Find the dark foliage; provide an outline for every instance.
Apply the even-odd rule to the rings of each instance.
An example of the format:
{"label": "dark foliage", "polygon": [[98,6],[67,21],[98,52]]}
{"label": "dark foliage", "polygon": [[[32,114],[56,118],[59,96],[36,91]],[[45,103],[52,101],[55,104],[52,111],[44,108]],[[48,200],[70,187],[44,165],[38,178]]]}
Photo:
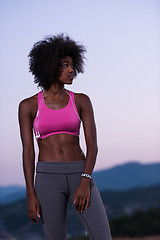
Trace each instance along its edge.
{"label": "dark foliage", "polygon": [[145,211],[151,207],[154,208],[158,208],[160,205],[160,185],[155,185],[155,186],[136,188],[128,190],[118,191],[107,191],[101,192],[101,196],[107,212],[108,216],[110,219],[115,218],[117,218],[122,215],[131,215],[135,212],[139,210]]}
{"label": "dark foliage", "polygon": [[[154,198],[159,190],[159,186],[152,186],[152,192],[150,186],[148,189],[148,196],[147,193],[147,189],[134,189],[129,191],[123,192],[113,192],[115,193],[109,191],[102,194],[104,204],[108,214],[109,210],[112,215],[109,221],[113,237],[126,236],[134,237],[135,236],[143,236],[160,235],[160,203],[159,199],[154,200]],[[3,232],[7,235],[10,235],[19,239],[33,239],[34,235],[38,239],[44,239],[44,237],[41,224],[36,224],[30,221],[27,215],[26,208],[26,199],[12,204],[0,205],[0,233]],[[67,231],[70,236],[74,237],[78,235],[84,236],[85,232],[82,226],[77,217],[69,205],[68,211],[67,222]],[[124,206],[129,210],[129,212],[124,211]],[[117,216],[116,211],[118,212],[118,218]],[[138,205],[138,208],[134,207]],[[82,239],[88,239],[83,237]],[[153,197],[150,195],[152,193]]]}
{"label": "dark foliage", "polygon": [[150,209],[147,211],[146,212],[138,211],[132,216],[123,216],[117,219],[113,219],[110,223],[111,230],[114,237],[119,237],[121,236],[126,237],[128,236],[133,237],[138,236],[142,237],[143,236],[147,236],[160,235],[160,208],[158,209]]}

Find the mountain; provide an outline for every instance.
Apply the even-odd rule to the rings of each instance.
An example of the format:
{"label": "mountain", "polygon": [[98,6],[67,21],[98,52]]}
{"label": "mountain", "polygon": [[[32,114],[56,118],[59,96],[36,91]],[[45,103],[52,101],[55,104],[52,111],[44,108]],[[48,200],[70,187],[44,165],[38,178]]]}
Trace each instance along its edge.
{"label": "mountain", "polygon": [[9,204],[17,201],[21,199],[25,198],[25,187],[23,186],[0,186],[0,204]]}
{"label": "mountain", "polygon": [[109,190],[102,192],[101,191],[101,195],[105,208],[110,219],[112,218],[116,218],[122,215],[131,215],[135,213],[133,212],[140,211],[145,211],[150,208],[154,208],[155,209],[160,207],[160,184],[156,185],[147,187],[140,187],[127,190]]}
{"label": "mountain", "polygon": [[[110,168],[105,170],[93,172],[93,176],[98,188],[102,193],[102,191],[111,190],[127,190],[138,187],[142,187],[155,185],[160,184],[160,163],[150,164],[142,164],[135,162],[131,162],[133,163],[129,163]],[[0,204],[7,204],[18,201],[19,200],[25,198],[25,187],[21,186],[2,186],[4,187],[0,187]]]}
{"label": "mountain", "polygon": [[[156,230],[153,229],[155,224],[156,229],[159,229],[160,199],[160,185],[156,186],[146,187],[127,190],[119,191],[106,191],[101,193],[102,197],[105,208],[111,224],[111,230],[116,236],[116,231],[120,236],[121,228],[125,233],[125,226],[127,226],[127,231],[128,237],[131,233],[138,234],[141,230],[142,225],[145,229],[149,227],[152,228],[151,235],[156,234]],[[22,240],[34,239],[44,240],[41,223],[40,224],[36,224],[30,221],[27,215],[26,208],[26,199],[23,199],[14,203],[6,205],[0,205],[0,239],[15,239]],[[68,237],[70,236],[85,235],[85,231],[70,204],[68,204],[67,217],[67,229]],[[135,218],[135,214],[138,212],[145,214],[143,218]],[[154,216],[152,213],[147,217],[146,213],[151,209],[154,210]],[[12,238],[7,238],[8,235],[12,236]],[[152,225],[149,224],[152,219]],[[130,228],[132,229],[129,235]],[[123,224],[122,226],[121,221]]]}
{"label": "mountain", "polygon": [[93,176],[94,176],[95,181],[100,191],[111,190],[124,190],[131,189],[137,187],[149,186],[156,185],[160,183],[160,163],[150,164],[142,164],[135,162],[131,162],[133,163],[129,163],[121,165],[108,169],[100,171],[94,172]]}

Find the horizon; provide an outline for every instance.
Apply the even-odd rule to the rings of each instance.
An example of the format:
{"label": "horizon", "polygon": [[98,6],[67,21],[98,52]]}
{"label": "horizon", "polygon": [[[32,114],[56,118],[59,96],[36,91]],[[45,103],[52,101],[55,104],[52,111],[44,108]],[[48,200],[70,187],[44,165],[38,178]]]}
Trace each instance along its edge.
{"label": "horizon", "polygon": [[[137,161],[130,161],[123,163],[116,165],[115,165],[111,167],[106,168],[98,170],[94,170],[93,173],[94,176],[94,173],[104,172],[105,171],[113,169],[119,167],[131,164],[136,164],[146,166],[151,165],[155,165],[159,164],[160,166],[160,162],[143,163]],[[14,185],[10,184],[2,185],[1,184],[0,182],[0,187],[4,188],[7,187],[25,187],[25,182],[22,186],[22,184],[12,184]]]}

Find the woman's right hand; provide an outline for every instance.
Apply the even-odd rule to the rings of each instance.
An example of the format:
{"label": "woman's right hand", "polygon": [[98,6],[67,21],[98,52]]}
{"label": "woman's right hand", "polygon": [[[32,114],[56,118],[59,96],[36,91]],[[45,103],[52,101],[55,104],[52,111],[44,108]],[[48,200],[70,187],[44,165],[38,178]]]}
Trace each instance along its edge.
{"label": "woman's right hand", "polygon": [[36,195],[31,195],[33,196],[27,196],[27,212],[30,219],[36,223],[38,223],[37,217],[40,218],[40,204],[38,198],[37,199]]}

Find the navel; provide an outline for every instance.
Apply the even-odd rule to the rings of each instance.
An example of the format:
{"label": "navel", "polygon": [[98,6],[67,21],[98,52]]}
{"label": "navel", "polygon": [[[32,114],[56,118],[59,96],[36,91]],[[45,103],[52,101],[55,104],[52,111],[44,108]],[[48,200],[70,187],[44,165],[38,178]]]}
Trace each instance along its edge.
{"label": "navel", "polygon": [[64,153],[63,149],[60,149],[60,154],[63,155]]}

